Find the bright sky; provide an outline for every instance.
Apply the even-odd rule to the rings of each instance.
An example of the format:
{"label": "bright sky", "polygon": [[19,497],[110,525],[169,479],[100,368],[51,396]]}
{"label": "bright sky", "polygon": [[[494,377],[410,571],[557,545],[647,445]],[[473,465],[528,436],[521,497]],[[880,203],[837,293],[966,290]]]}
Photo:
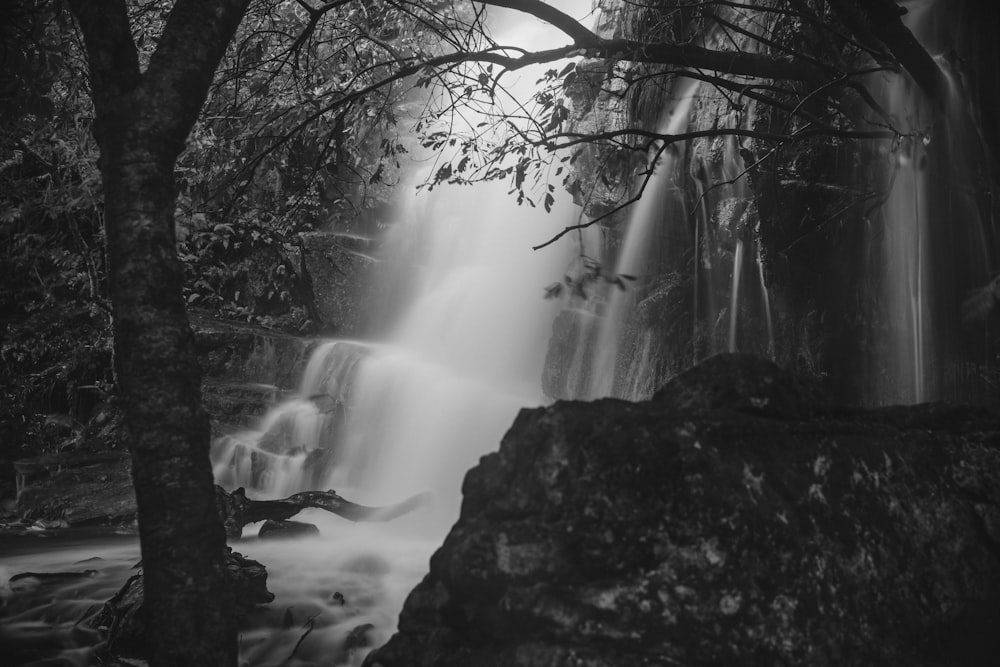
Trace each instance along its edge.
{"label": "bright sky", "polygon": [[[499,43],[513,45],[535,50],[556,47],[568,44],[572,41],[568,36],[545,22],[518,11],[495,7],[487,7],[494,36]],[[548,4],[579,20],[588,27],[592,22],[591,0],[548,0]]]}

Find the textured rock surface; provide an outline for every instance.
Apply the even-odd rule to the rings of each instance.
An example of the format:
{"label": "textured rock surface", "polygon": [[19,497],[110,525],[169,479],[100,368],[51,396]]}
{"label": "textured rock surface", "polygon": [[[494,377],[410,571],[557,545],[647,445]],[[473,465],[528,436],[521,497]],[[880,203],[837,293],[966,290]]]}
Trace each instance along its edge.
{"label": "textured rock surface", "polygon": [[251,382],[275,385],[282,388],[294,388],[308,360],[314,341],[250,325],[243,325],[200,317],[192,317],[192,325],[204,376],[218,383],[232,383]]}
{"label": "textured rock surface", "polygon": [[[396,636],[367,658],[367,667],[731,665],[991,665],[1000,663],[1000,429],[996,415],[978,409],[931,405],[870,411],[826,410],[810,390],[764,362],[738,357],[716,359],[658,392],[658,400],[634,404],[611,400],[588,403],[568,402],[522,412],[500,446],[466,476],[461,517],[431,562],[431,571],[406,601]],[[734,389],[719,391],[731,375]]]}
{"label": "textured rock surface", "polygon": [[361,320],[365,305],[370,299],[374,283],[374,273],[380,261],[373,256],[372,242],[350,236],[315,232],[301,234],[306,265],[311,278],[319,314],[323,321],[323,330],[343,336],[356,335],[365,332],[365,323]]}
{"label": "textured rock surface", "polygon": [[37,466],[36,478],[24,482],[17,499],[17,511],[27,520],[58,520],[72,526],[115,524],[127,524],[134,520],[136,508],[128,460],[124,453],[101,456],[74,457],[66,455],[34,460],[20,464]]}

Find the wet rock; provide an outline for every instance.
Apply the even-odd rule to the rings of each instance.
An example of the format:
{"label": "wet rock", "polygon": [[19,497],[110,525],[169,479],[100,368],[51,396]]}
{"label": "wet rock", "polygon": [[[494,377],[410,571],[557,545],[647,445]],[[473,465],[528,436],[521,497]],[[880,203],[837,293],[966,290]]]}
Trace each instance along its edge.
{"label": "wet rock", "polygon": [[284,388],[294,388],[308,360],[314,341],[247,324],[228,322],[200,316],[191,315],[191,325],[195,335],[196,346],[204,375],[216,384],[238,384],[252,382]]}
{"label": "wet rock", "polygon": [[824,409],[825,399],[818,387],[787,372],[771,362],[751,355],[741,354],[719,354],[676,376],[653,396],[653,401],[663,403],[673,409],[703,411],[723,409],[741,410],[778,418],[791,419],[809,418],[818,414]]}
{"label": "wet rock", "polygon": [[124,453],[110,453],[101,455],[59,455],[15,463],[19,475],[18,484],[17,510],[29,521],[58,522],[62,526],[106,525],[129,523],[134,520],[136,509],[128,459]]}
{"label": "wet rock", "polygon": [[558,403],[550,407],[522,411],[496,453],[485,457],[466,477],[461,517],[431,561],[431,571],[406,600],[396,636],[366,659],[367,667],[423,667],[729,665],[994,665],[1000,657],[1000,423],[997,415],[982,409],[928,406],[875,411],[823,409],[808,388],[770,365],[741,358],[719,358],[675,380],[648,402]]}
{"label": "wet rock", "polygon": [[258,535],[261,539],[284,539],[305,537],[319,534],[319,529],[315,525],[307,523],[289,520],[267,520],[261,526]]}
{"label": "wet rock", "polygon": [[302,245],[307,269],[311,277],[319,314],[323,321],[324,330],[342,335],[359,335],[366,329],[361,315],[370,300],[372,287],[375,283],[374,274],[380,262],[372,253],[372,242],[352,236],[315,232],[301,234]]}
{"label": "wet rock", "polygon": [[353,628],[348,634],[345,640],[345,650],[350,651],[371,646],[372,643],[371,632],[374,628],[374,624],[366,623]]}
{"label": "wet rock", "polygon": [[255,425],[272,406],[292,395],[290,391],[281,389],[271,384],[251,383],[229,383],[206,380],[202,386],[202,402],[212,419],[213,435],[218,435]]}
{"label": "wet rock", "polygon": [[[144,634],[145,630],[142,618],[143,592],[143,576],[141,572],[128,579],[124,586],[106,603],[101,611],[86,623],[91,627],[98,629],[107,634],[107,651],[117,656],[132,657],[148,657]],[[266,568],[256,561],[247,558],[229,549],[227,567],[232,581],[237,620],[241,620],[258,605],[270,603],[275,596],[266,589]]]}

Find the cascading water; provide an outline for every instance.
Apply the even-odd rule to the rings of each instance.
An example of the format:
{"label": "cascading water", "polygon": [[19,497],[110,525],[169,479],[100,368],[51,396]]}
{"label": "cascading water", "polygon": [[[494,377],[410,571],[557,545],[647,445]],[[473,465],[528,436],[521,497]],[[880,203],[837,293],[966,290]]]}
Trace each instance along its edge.
{"label": "cascading water", "polygon": [[[930,101],[907,74],[885,74],[883,99],[899,137],[887,147],[888,194],[882,209],[881,260],[879,271],[884,322],[874,366],[878,371],[871,403],[915,403],[968,392],[964,378],[951,377],[975,345],[964,339],[958,301],[970,289],[989,282],[991,246],[986,231],[989,223],[983,219],[975,197],[976,163],[982,163],[982,147],[959,83],[947,59],[939,55],[935,59],[949,87],[947,99]],[[930,52],[945,47],[934,33],[947,7],[932,0],[906,3],[905,23]]]}
{"label": "cascading water", "polygon": [[[891,153],[891,190],[885,205],[884,258],[884,284],[887,312],[889,357],[885,361],[887,372],[880,394],[891,402],[922,402],[928,397],[925,371],[930,352],[930,311],[927,286],[929,278],[925,168],[927,158],[923,141],[918,137],[908,137],[899,142]],[[904,132],[918,131],[925,127],[925,120],[920,117],[919,93],[912,90],[912,83],[900,75],[894,75],[888,85],[887,95],[889,112],[894,114]]]}
{"label": "cascading water", "polygon": [[[615,396],[634,400],[648,396],[653,388],[649,386],[650,351],[652,346],[648,331],[641,333],[648,339],[630,342],[639,350],[626,361],[619,358],[628,335],[628,316],[635,303],[636,288],[623,290],[612,290],[597,336],[587,397]],[[642,198],[637,202],[629,218],[627,232],[613,272],[617,275],[645,276],[651,265],[649,254],[654,227],[658,224],[670,222],[662,220],[665,200],[683,201],[677,185],[679,159],[677,147],[669,146],[661,151],[657,149],[649,168],[652,172],[646,183]],[[671,97],[672,102],[660,122],[659,133],[665,135],[680,134],[687,128],[690,112],[698,86],[697,80],[681,79],[676,82]]]}
{"label": "cascading water", "polygon": [[[398,210],[411,212],[395,231],[395,262],[410,261],[411,283],[416,284],[413,300],[385,342],[331,341],[318,346],[304,374],[298,397],[271,410],[258,430],[224,438],[216,444],[214,460],[217,479],[227,487],[246,486],[251,497],[281,496],[305,489],[333,489],[352,500],[373,505],[392,503],[419,492],[433,492],[433,504],[387,525],[356,525],[307,511],[307,521],[321,525],[321,537],[297,542],[294,550],[260,541],[241,542],[238,549],[268,565],[271,588],[279,595],[272,608],[290,605],[312,620],[314,629],[295,655],[301,658],[342,653],[344,639],[354,627],[370,622],[377,640],[387,639],[404,595],[424,570],[429,555],[457,516],[462,475],[484,454],[493,450],[520,408],[545,402],[539,379],[556,305],[541,298],[541,288],[559,276],[568,259],[565,252],[533,253],[529,248],[572,221],[563,215],[518,207],[499,185],[441,187],[430,193],[405,193]],[[252,634],[252,649],[245,653],[254,665],[279,664],[301,635],[301,627],[276,629],[271,622]],[[341,591],[352,610],[330,596]]]}
{"label": "cascading water", "polygon": [[[517,205],[501,183],[471,186],[439,186],[430,192],[404,187],[396,206],[400,219],[386,243],[395,285],[405,285],[409,295],[400,316],[380,342],[333,340],[318,346],[305,372],[297,398],[274,408],[257,430],[219,439],[213,457],[216,479],[226,487],[244,486],[253,497],[283,496],[299,490],[331,488],[354,501],[370,505],[391,504],[417,493],[432,492],[432,504],[389,524],[354,524],[309,510],[301,515],[322,529],[319,537],[297,541],[294,548],[256,540],[242,542],[238,549],[268,565],[270,589],[277,595],[270,618],[244,636],[243,655],[253,665],[283,664],[292,652],[300,662],[335,657],[351,665],[361,658],[346,649],[352,629],[371,623],[371,639],[380,644],[392,631],[405,594],[426,570],[429,556],[457,517],[462,476],[484,454],[494,450],[520,408],[545,403],[540,380],[557,304],[542,298],[543,287],[559,279],[570,259],[566,245],[535,252],[530,249],[575,221],[579,211],[558,199],[551,213]],[[286,606],[294,608],[295,625],[278,618]],[[539,39],[517,24],[522,39]],[[426,168],[412,180],[414,185],[427,177]],[[311,630],[300,644],[307,618]]]}
{"label": "cascading water", "polygon": [[730,323],[727,348],[729,352],[736,352],[736,345],[740,282],[743,267],[744,241],[740,238],[737,242],[734,254],[732,276],[732,283],[730,299]]}
{"label": "cascading water", "polygon": [[[415,196],[399,208],[416,213],[396,231],[397,262],[410,255],[427,261],[412,267],[411,283],[419,283],[414,300],[386,342],[330,341],[317,348],[305,372],[298,397],[275,408],[264,419],[259,430],[220,439],[214,457],[217,480],[229,486],[244,486],[259,495],[280,496],[305,488],[334,488],[370,504],[386,503],[451,482],[445,519],[454,519],[458,489],[454,482],[484,453],[493,448],[519,407],[545,402],[538,382],[556,305],[539,298],[541,287],[558,277],[567,260],[564,250],[533,254],[531,245],[562,228],[569,219],[510,204],[502,186],[485,185],[472,188],[447,187]],[[478,211],[475,221],[469,219],[469,211]]]}

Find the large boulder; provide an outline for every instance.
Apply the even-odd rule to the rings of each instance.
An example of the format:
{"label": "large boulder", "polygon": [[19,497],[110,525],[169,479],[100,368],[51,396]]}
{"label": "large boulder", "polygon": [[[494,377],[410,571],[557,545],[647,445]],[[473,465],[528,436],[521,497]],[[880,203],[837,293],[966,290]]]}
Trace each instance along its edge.
{"label": "large boulder", "polygon": [[721,357],[664,388],[653,401],[633,404],[621,401],[567,402],[521,412],[499,448],[466,475],[461,517],[431,561],[430,574],[409,594],[395,637],[367,658],[366,667],[513,667],[687,665],[1000,665],[1000,458],[1000,419],[983,409],[930,405],[869,411],[827,408],[814,391],[767,363],[747,357]]}

